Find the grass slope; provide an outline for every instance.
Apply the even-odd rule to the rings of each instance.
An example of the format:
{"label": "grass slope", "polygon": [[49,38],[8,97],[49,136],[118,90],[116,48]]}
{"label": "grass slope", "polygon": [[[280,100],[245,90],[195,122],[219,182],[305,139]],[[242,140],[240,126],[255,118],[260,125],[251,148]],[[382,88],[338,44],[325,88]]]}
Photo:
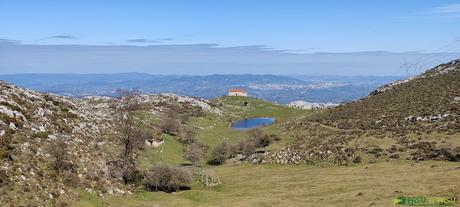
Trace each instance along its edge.
{"label": "grass slope", "polygon": [[[284,146],[288,141],[290,137],[282,133],[281,124],[302,114],[308,114],[307,110],[301,110],[271,103],[259,99],[247,97],[224,97],[213,101],[222,103],[221,109],[224,115],[206,114],[201,117],[190,117],[187,127],[195,129],[197,138],[200,142],[207,144],[211,148],[225,140],[232,143],[236,143],[241,140],[250,138],[250,135],[245,131],[237,131],[230,128],[231,123],[238,120],[250,117],[260,117],[264,116],[277,118],[277,122],[273,125],[262,127],[267,133],[275,134],[283,138],[281,141],[269,146],[270,149],[276,149]],[[186,164],[190,163],[183,158],[183,146],[174,136],[164,135],[165,143],[158,148],[148,148],[140,155],[140,164],[145,167],[149,167],[159,163],[166,164]],[[160,118],[148,113],[140,113],[139,117],[145,127],[151,127],[159,123]],[[245,101],[248,105],[244,106]]]}
{"label": "grass slope", "polygon": [[[235,143],[242,139],[250,138],[249,134],[245,131],[237,131],[230,128],[231,123],[245,118],[258,117],[271,117],[276,118],[276,123],[260,128],[271,134],[275,134],[281,137],[281,141],[269,146],[270,149],[276,149],[285,145],[289,140],[291,136],[286,136],[281,127],[283,123],[303,115],[307,115],[310,111],[297,109],[275,104],[258,99],[249,97],[223,97],[218,99],[213,100],[213,102],[222,104],[221,109],[223,112],[223,116],[208,115],[204,117],[192,118],[190,122],[190,127],[197,129],[197,136],[200,141],[207,144],[212,147],[225,140]],[[245,102],[248,102],[247,106],[243,106]]]}
{"label": "grass slope", "polygon": [[[264,206],[392,206],[392,200],[399,196],[414,196],[443,197],[458,196],[460,192],[460,163],[437,161],[426,161],[417,163],[400,159],[388,161],[381,160],[373,164],[367,162],[348,166],[338,166],[322,167],[303,165],[286,165],[264,164],[255,165],[245,164],[239,165],[207,166],[203,167],[215,171],[222,181],[223,185],[212,188],[207,188],[197,181],[192,184],[192,190],[171,194],[160,192],[147,192],[140,190],[128,196],[111,196],[102,198],[82,191],[79,201],[72,205],[77,207],[100,206],[153,206],[157,205],[162,207],[183,206],[227,206],[231,207]],[[295,127],[290,130],[284,128],[287,122],[309,115],[310,111],[300,110],[273,104],[258,99],[239,97],[226,97],[212,101],[222,104],[221,109],[224,113],[220,116],[208,114],[202,117],[191,117],[188,127],[196,128],[198,139],[212,147],[225,139],[233,142],[250,137],[247,132],[233,131],[228,127],[232,122],[247,117],[269,116],[278,119],[275,124],[262,128],[268,132],[276,134],[282,137],[282,141],[274,144],[271,148],[276,149],[292,142],[296,134],[313,135],[317,136],[330,133],[334,134],[338,129],[323,126],[314,131],[309,128],[299,129]],[[157,163],[181,164],[186,163],[182,158],[182,150],[183,146],[172,137],[166,135],[165,143],[161,148],[147,151],[142,156],[141,163],[147,167]],[[377,145],[387,148],[394,144],[394,140],[386,137],[371,137],[367,139],[353,139],[349,144],[359,146]],[[249,102],[248,106],[244,106],[244,102]]]}
{"label": "grass slope", "polygon": [[402,195],[407,196],[447,197],[459,194],[460,164],[448,162],[424,162],[413,164],[403,161],[383,162],[375,164],[363,164],[350,167],[340,166],[322,168],[313,166],[249,165],[223,166],[215,169],[223,181],[223,185],[217,188],[204,188],[196,182],[191,191],[186,191],[175,194],[170,194],[158,192],[139,192],[127,197],[109,197],[105,199],[84,194],[79,202],[75,203],[74,207],[101,206],[152,206],[156,204],[162,207],[177,206],[227,206],[235,207],[258,206],[365,206],[373,205],[378,206],[391,206],[392,199]]}
{"label": "grass slope", "polygon": [[[363,129],[380,128],[402,128],[412,124],[420,124],[420,122],[414,123],[407,122],[405,118],[411,116],[429,116],[441,114],[449,114],[451,115],[460,114],[460,102],[455,101],[455,97],[460,97],[460,61],[455,61],[450,63],[440,65],[409,81],[394,86],[389,90],[381,92],[376,92],[372,95],[360,100],[326,110],[313,116],[308,117],[307,120],[312,120],[345,129],[354,129],[359,128]],[[458,132],[460,127],[457,116],[457,124],[448,126],[449,129],[456,128]]]}
{"label": "grass slope", "polygon": [[164,143],[157,148],[148,148],[141,153],[140,160],[141,165],[148,168],[156,164],[180,164],[189,163],[183,157],[183,150],[184,146],[174,138],[168,135],[163,135]]}

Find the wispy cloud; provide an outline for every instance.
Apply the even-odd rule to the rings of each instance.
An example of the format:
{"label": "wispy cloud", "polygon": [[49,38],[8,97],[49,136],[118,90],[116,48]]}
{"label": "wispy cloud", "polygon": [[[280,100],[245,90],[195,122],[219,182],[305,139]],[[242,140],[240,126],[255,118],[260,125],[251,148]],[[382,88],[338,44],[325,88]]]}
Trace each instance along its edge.
{"label": "wispy cloud", "polygon": [[444,5],[430,8],[424,11],[422,11],[416,14],[416,16],[422,16],[432,18],[440,18],[445,19],[456,18],[460,18],[460,4],[451,4],[447,5]]}
{"label": "wispy cloud", "polygon": [[163,41],[171,41],[175,39],[172,38],[160,38],[156,40]]}
{"label": "wispy cloud", "polygon": [[129,39],[127,40],[126,41],[126,42],[131,43],[155,43],[158,41],[147,39]]}
{"label": "wispy cloud", "polygon": [[460,4],[447,4],[449,5],[434,6],[436,7],[426,8],[422,10],[416,11],[412,13],[405,14],[400,16],[395,17],[397,18],[404,18],[402,19],[409,18],[414,18],[421,19],[419,18],[428,19],[455,19],[460,18]]}
{"label": "wispy cloud", "polygon": [[58,34],[60,35],[55,35],[41,38],[36,40],[37,41],[42,41],[63,40],[74,40],[79,39],[76,36],[67,34]]}
{"label": "wispy cloud", "polygon": [[141,38],[138,38],[134,39],[129,39],[124,42],[131,43],[156,43],[170,41],[175,40],[172,38],[161,38],[153,39]]}
{"label": "wispy cloud", "polygon": [[423,13],[430,14],[460,14],[460,4],[452,4],[448,5],[440,6],[432,8],[427,11],[426,11]]}
{"label": "wispy cloud", "polygon": [[55,35],[47,38],[48,39],[76,39],[78,38],[72,35]]}
{"label": "wispy cloud", "polygon": [[7,39],[0,39],[0,44],[19,44],[22,42],[18,40]]}

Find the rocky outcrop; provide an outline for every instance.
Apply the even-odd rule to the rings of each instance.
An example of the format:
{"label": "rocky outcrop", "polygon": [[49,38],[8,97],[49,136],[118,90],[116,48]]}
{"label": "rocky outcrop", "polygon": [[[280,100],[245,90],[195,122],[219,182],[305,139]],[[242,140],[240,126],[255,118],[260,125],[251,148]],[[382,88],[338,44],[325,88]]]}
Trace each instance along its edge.
{"label": "rocky outcrop", "polygon": [[[57,205],[59,200],[73,199],[76,195],[71,189],[72,185],[83,186],[95,193],[102,194],[114,189],[124,188],[117,181],[109,176],[108,167],[105,161],[112,156],[96,149],[102,147],[105,137],[111,133],[113,126],[110,109],[108,103],[98,104],[89,104],[83,100],[72,100],[58,95],[40,93],[12,85],[5,82],[0,82],[0,139],[9,146],[1,149],[3,155],[0,170],[4,180],[10,184],[3,186],[1,193],[5,193],[13,189],[17,189],[25,194],[21,195],[1,196],[0,203],[12,203],[19,204],[34,200],[36,205]],[[73,176],[64,178],[54,175],[54,171],[50,169],[53,158],[50,153],[56,141],[63,141],[67,147],[70,163],[76,167]]]}
{"label": "rocky outcrop", "polygon": [[268,163],[285,164],[336,164],[343,165],[348,164],[353,162],[356,157],[355,150],[350,148],[342,147],[331,148],[320,150],[313,150],[307,151],[299,150],[287,147],[275,152],[266,151],[258,152],[249,155],[237,154],[234,158],[230,159],[230,162],[242,162],[256,164]]}
{"label": "rocky outcrop", "polygon": [[433,122],[442,121],[453,116],[450,114],[436,114],[438,115],[424,116],[411,116],[405,117],[405,120],[411,122],[418,121]]}
{"label": "rocky outcrop", "polygon": [[[119,178],[113,176],[112,169],[112,161],[117,159],[119,149],[112,108],[113,98],[96,96],[79,99],[73,99],[52,94],[40,93],[0,81],[0,158],[2,162],[0,166],[0,203],[4,204],[27,205],[32,203],[39,206],[58,206],[60,201],[76,199],[77,194],[72,190],[76,187],[84,189],[89,192],[96,195],[115,194],[130,194],[129,187],[122,184]],[[208,101],[200,99],[166,94],[168,95],[144,95],[140,97],[146,111],[156,115],[169,110],[175,110],[189,114],[215,113],[220,114],[220,110],[210,105]],[[73,166],[73,173],[65,176],[56,174],[52,167],[53,157],[51,152],[56,142],[64,142],[68,156],[69,165]],[[20,194],[8,194],[15,191],[24,192]]]}
{"label": "rocky outcrop", "polygon": [[[144,103],[156,103],[157,105],[155,106],[161,106],[159,104],[163,103],[164,105],[162,106],[171,106],[168,104],[175,103],[179,103],[185,106],[198,108],[200,110],[218,115],[222,115],[222,111],[219,108],[212,106],[211,102],[202,98],[196,97],[181,96],[174,94],[168,93],[164,93],[166,94],[155,94],[143,95],[141,96],[143,100]],[[162,109],[158,108],[156,108],[160,110]]]}
{"label": "rocky outcrop", "polygon": [[320,109],[327,108],[337,106],[340,104],[330,103],[315,103],[303,101],[293,101],[288,104],[289,107],[291,107],[303,109]]}
{"label": "rocky outcrop", "polygon": [[380,87],[378,88],[374,91],[370,93],[370,96],[376,95],[393,89],[395,87],[415,80],[441,75],[445,75],[453,71],[459,71],[460,69],[459,64],[460,66],[460,59],[457,59],[445,64],[442,64],[417,76],[409,77],[408,79],[402,80],[398,80]]}

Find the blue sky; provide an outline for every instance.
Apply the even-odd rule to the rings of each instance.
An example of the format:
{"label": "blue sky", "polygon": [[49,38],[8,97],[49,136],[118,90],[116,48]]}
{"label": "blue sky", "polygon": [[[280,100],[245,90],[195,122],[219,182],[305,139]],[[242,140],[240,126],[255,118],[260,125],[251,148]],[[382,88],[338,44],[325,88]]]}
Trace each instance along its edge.
{"label": "blue sky", "polygon": [[[235,73],[311,73],[373,75],[401,74],[400,66],[407,60],[423,65],[431,65],[457,57],[460,52],[460,1],[424,0],[392,0],[358,1],[320,0],[314,1],[274,0],[180,1],[135,1],[84,1],[0,0],[0,73],[33,72],[98,72],[102,73],[121,72],[173,73],[186,74]],[[164,53],[164,48],[175,58],[168,56],[168,61],[158,62],[140,59],[136,55],[155,59],[159,53]],[[87,54],[92,57],[100,57],[105,61],[88,60]],[[344,60],[344,53],[354,54],[353,58]],[[122,62],[113,54],[124,54]],[[245,54],[241,55],[239,47],[245,48]],[[268,53],[271,60],[262,62]],[[64,49],[52,45],[68,45]],[[314,62],[321,53],[321,62]],[[55,60],[55,55],[60,55],[60,60]],[[425,64],[424,59],[432,61]],[[82,46],[85,52],[80,54]],[[432,53],[447,53],[438,55]],[[373,51],[386,51],[377,53]]]}

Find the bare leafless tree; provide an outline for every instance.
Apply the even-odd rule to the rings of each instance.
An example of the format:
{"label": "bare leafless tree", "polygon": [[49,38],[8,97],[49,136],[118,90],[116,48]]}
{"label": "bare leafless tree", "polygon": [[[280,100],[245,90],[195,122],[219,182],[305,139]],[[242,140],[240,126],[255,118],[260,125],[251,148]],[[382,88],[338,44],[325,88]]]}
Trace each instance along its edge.
{"label": "bare leafless tree", "polygon": [[207,162],[210,164],[215,165],[219,165],[224,163],[225,161],[233,156],[237,150],[235,146],[229,143],[225,140],[213,148],[213,150],[211,154],[211,159]]}
{"label": "bare leafless tree", "polygon": [[185,131],[181,136],[181,137],[180,141],[185,144],[188,145],[190,145],[196,142],[197,142],[196,137],[196,131],[193,129],[185,129],[187,130],[183,130]]}
{"label": "bare leafless tree", "polygon": [[144,184],[147,190],[152,191],[157,191],[172,192],[177,191],[183,189],[190,189],[190,184],[193,180],[192,173],[187,169],[174,166],[166,165],[159,165],[153,167],[149,170],[145,172],[144,180]]}
{"label": "bare leafless tree", "polygon": [[180,132],[180,125],[181,127],[179,120],[177,116],[177,113],[173,110],[169,110],[162,118],[162,120],[160,124],[160,127],[163,133],[169,134],[175,136],[179,134]]}
{"label": "bare leafless tree", "polygon": [[140,99],[140,93],[136,90],[127,90],[117,89],[117,98],[114,105],[116,126],[119,133],[122,150],[120,155],[121,167],[120,165],[122,178],[125,183],[126,184],[134,179],[136,175],[139,171],[136,165],[136,151],[144,146],[144,141],[151,136],[149,132],[141,128],[137,122],[136,124],[136,113],[143,108]]}
{"label": "bare leafless tree", "polygon": [[205,155],[207,152],[209,147],[207,145],[197,142],[193,142],[195,143],[188,144],[184,149],[184,156],[183,154],[184,159],[185,159],[189,161],[195,166],[201,166],[203,162]]}
{"label": "bare leafless tree", "polygon": [[53,162],[52,165],[55,170],[60,173],[67,172],[74,172],[76,168],[76,166],[70,161],[70,157],[68,153],[68,148],[66,143],[61,139],[58,139],[54,140],[49,148],[49,152],[52,158],[53,158]]}

